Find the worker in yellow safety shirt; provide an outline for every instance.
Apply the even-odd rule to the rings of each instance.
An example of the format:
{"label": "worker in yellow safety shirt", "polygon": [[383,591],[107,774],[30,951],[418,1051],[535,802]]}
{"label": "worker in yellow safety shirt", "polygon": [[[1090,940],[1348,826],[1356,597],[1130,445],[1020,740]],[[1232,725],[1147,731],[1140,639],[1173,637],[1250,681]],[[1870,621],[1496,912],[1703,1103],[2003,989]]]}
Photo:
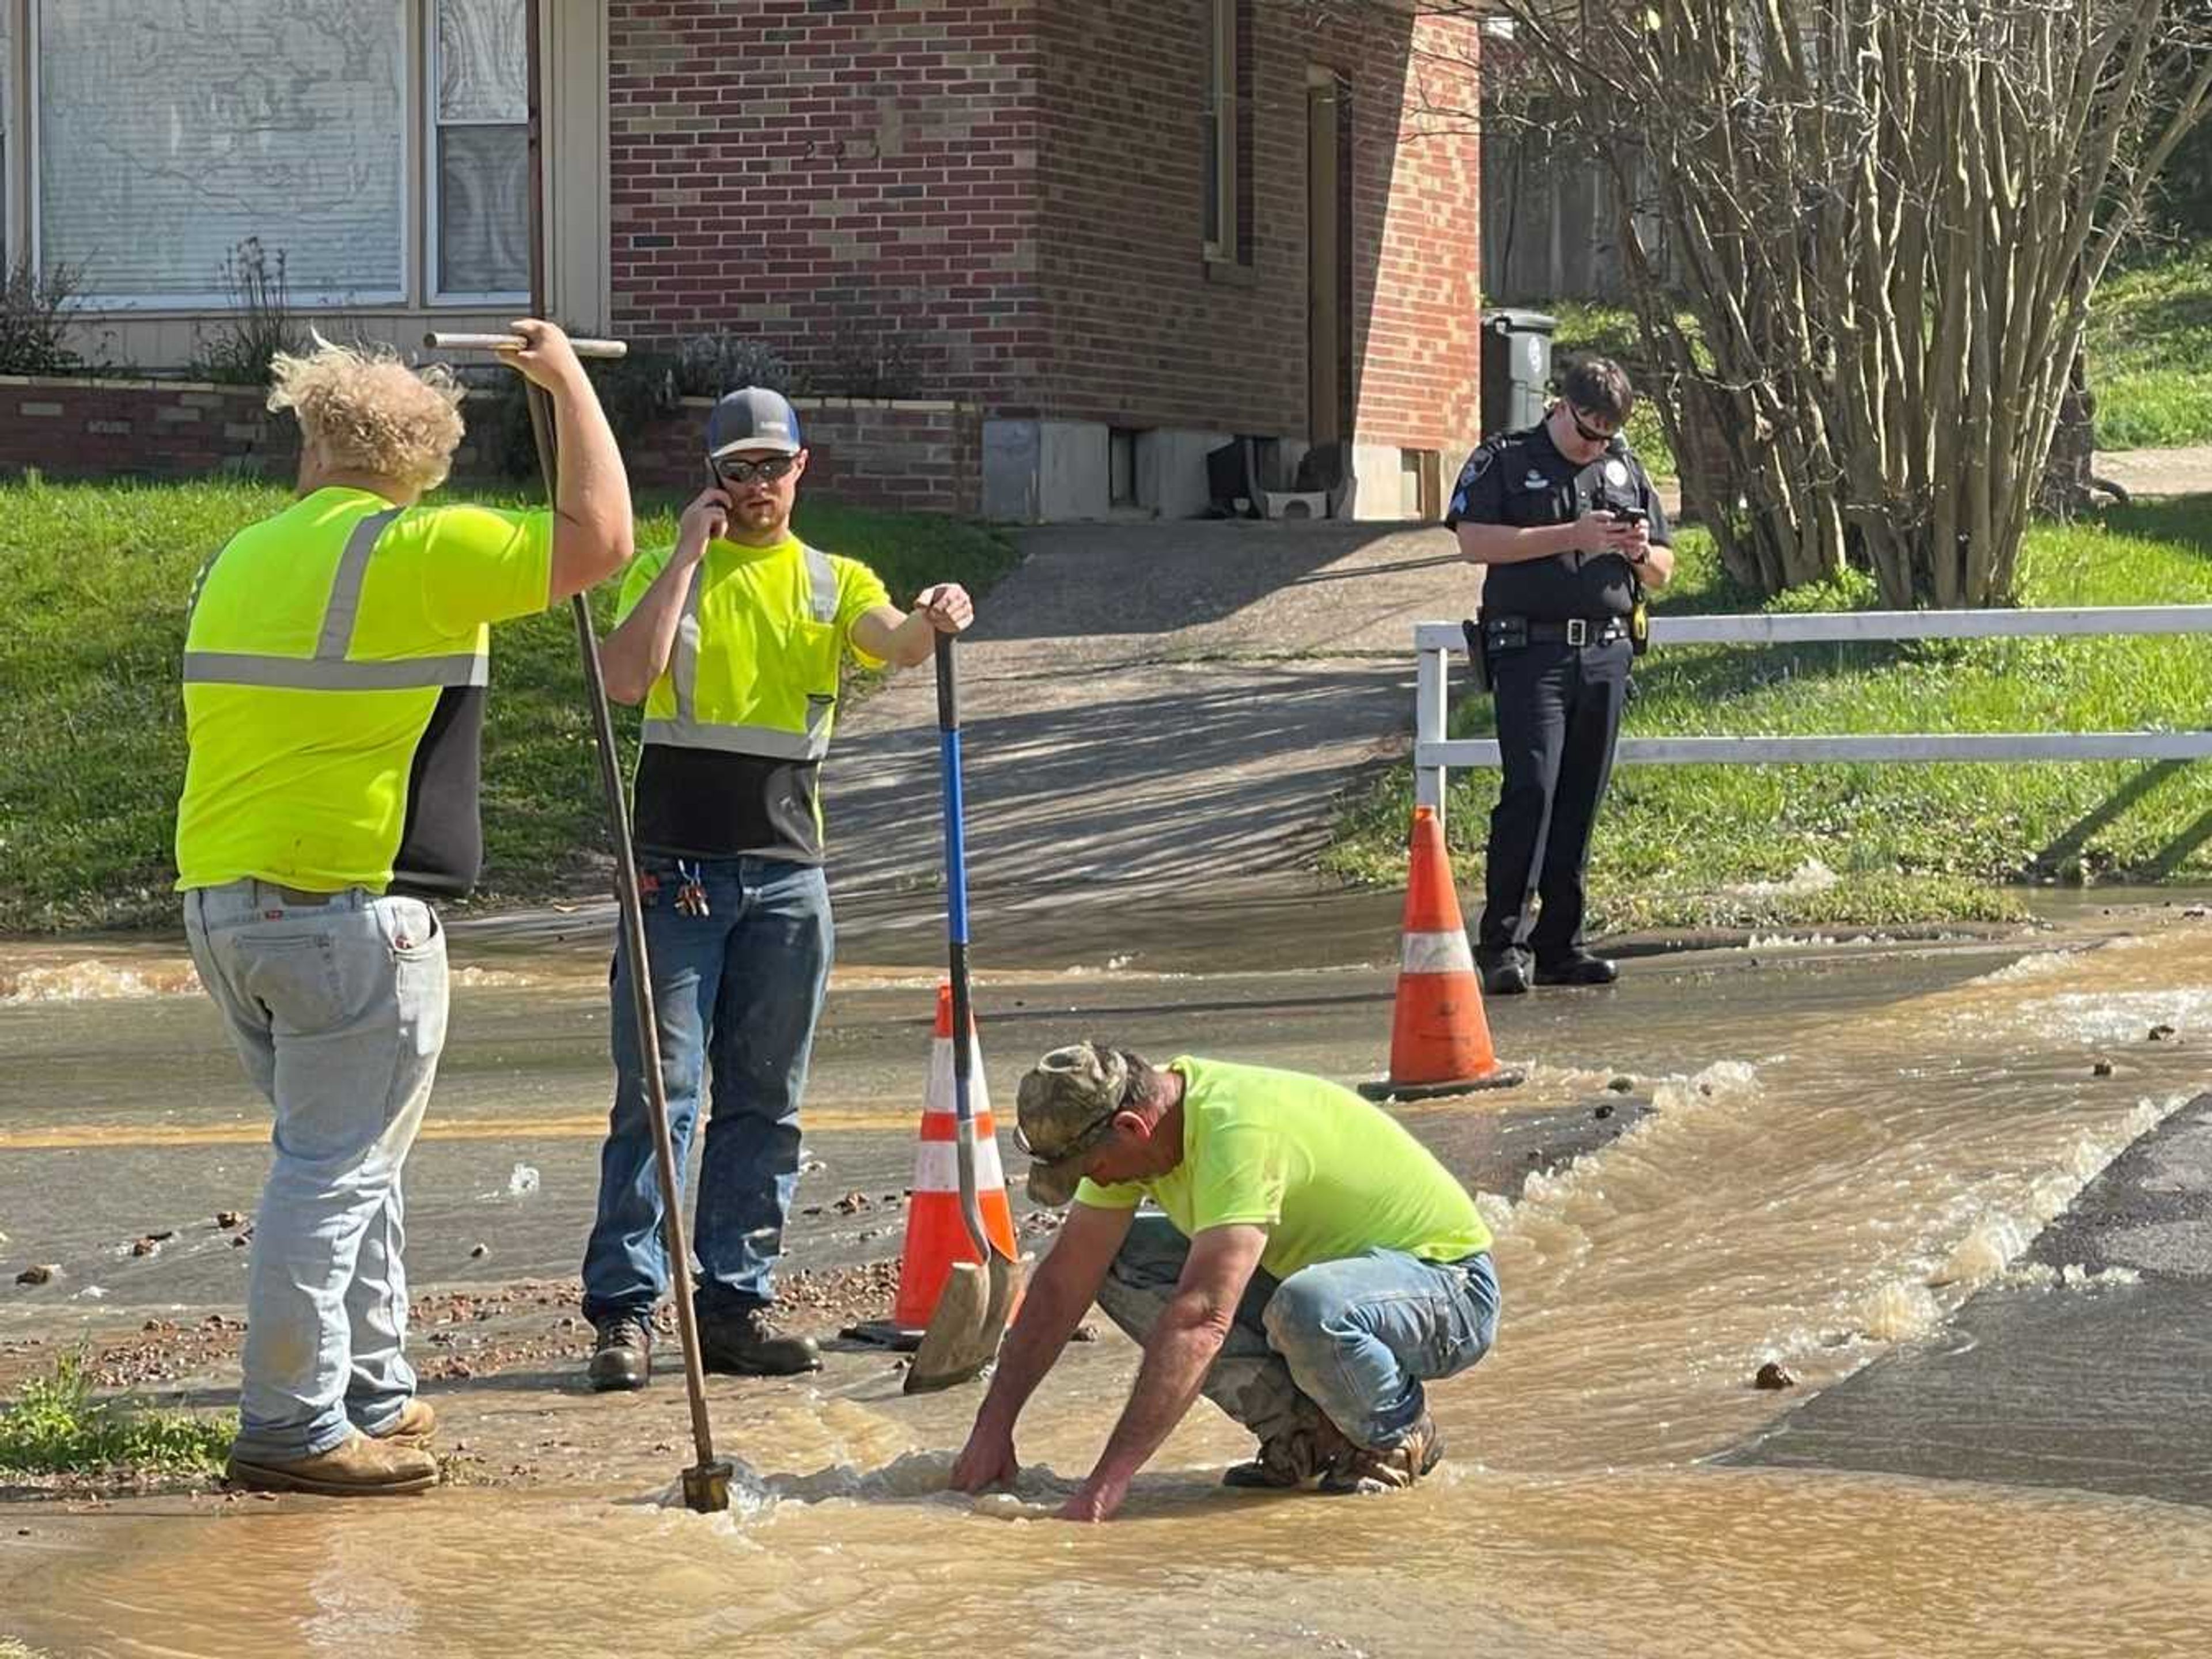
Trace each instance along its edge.
{"label": "worker in yellow safety shirt", "polygon": [[433,900],[465,894],[477,875],[479,761],[490,623],[543,611],[621,569],[632,554],[630,500],[620,456],[591,385],[559,328],[526,319],[508,360],[550,395],[562,465],[554,511],[522,512],[421,502],[445,477],[463,433],[460,388],[444,368],[413,370],[388,351],[328,345],[275,359],[270,408],[295,412],[302,435],[297,501],[235,535],[203,568],[191,603],[182,677],[190,758],[175,842],[190,951],[252,1079],[274,1106],[273,1164],[253,1223],[239,1429],[228,1473],[246,1486],[346,1496],[417,1492],[436,1483],[432,1413],[402,1352],[408,1305],[403,1261],[402,1170],[422,1117],[447,1030],[446,943]]}
{"label": "worker in yellow safety shirt", "polygon": [[[951,582],[925,587],[910,614],[897,609],[867,565],[811,547],[793,533],[790,518],[808,460],[796,411],[777,392],[750,386],[727,393],[710,412],[705,451],[711,483],[684,511],[673,549],[641,556],[630,572],[604,658],[610,696],[645,707],[634,808],[646,938],[670,1122],[680,1171],[711,1064],[711,1107],[690,1242],[700,1268],[693,1297],[707,1369],[740,1375],[790,1375],[819,1367],[816,1342],[775,1325],[771,1276],[799,1176],[801,1095],[833,952],[818,787],[846,663],[916,665],[933,656],[937,635],[964,630],[975,614],[968,594]],[[583,1266],[584,1310],[597,1333],[587,1376],[598,1390],[643,1389],[649,1378],[653,1308],[671,1283],[643,1069],[629,1008],[634,964],[618,947],[612,985],[615,1092],[595,1218]]]}

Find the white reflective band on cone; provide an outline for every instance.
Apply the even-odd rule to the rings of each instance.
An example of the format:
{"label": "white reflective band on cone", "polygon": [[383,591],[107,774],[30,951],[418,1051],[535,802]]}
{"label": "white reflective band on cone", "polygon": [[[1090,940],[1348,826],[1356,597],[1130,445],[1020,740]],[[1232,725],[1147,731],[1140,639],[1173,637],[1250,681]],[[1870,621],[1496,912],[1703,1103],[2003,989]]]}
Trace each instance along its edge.
{"label": "white reflective band on cone", "polygon": [[1403,936],[1401,969],[1405,973],[1425,974],[1474,971],[1470,945],[1464,931],[1407,933]]}
{"label": "white reflective band on cone", "polygon": [[[957,1193],[959,1189],[957,1142],[929,1140],[920,1142],[916,1161],[914,1194],[918,1197],[925,1193]],[[994,1137],[978,1137],[975,1150],[976,1183],[980,1193],[1006,1185]]]}

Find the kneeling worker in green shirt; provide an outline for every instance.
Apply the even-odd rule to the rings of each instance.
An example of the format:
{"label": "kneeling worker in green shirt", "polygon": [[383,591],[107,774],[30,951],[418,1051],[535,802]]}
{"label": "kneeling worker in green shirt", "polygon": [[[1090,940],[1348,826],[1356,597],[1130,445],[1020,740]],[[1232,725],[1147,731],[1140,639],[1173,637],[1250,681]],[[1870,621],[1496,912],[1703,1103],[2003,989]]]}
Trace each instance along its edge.
{"label": "kneeling worker in green shirt", "polygon": [[[1200,1392],[1260,1437],[1258,1455],[1224,1477],[1231,1486],[1373,1492],[1411,1486],[1435,1466],[1443,1449],[1422,1384],[1471,1368],[1492,1346],[1500,1304],[1486,1228],[1467,1190],[1395,1120],[1349,1091],[1305,1074],[1184,1057],[1158,1068],[1134,1054],[1085,1042],[1051,1052],[1021,1079],[1017,1140],[1032,1159],[1028,1191],[1040,1205],[1074,1204],[1028,1291],[970,1436],[952,1471],[953,1486],[972,1493],[1015,1478],[1014,1422],[1093,1301],[1145,1349],[1133,1394],[1094,1470],[1061,1513],[1068,1520],[1106,1520]],[[1147,1197],[1164,1213],[1136,1213]]]}

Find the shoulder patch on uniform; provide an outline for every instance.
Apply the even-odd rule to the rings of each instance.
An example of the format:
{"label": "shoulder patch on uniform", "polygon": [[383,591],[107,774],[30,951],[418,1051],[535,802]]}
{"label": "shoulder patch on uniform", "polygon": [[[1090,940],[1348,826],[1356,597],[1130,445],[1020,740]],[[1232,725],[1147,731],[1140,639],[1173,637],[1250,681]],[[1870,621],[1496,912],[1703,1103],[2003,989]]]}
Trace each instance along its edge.
{"label": "shoulder patch on uniform", "polygon": [[1488,469],[1495,459],[1495,452],[1486,444],[1476,448],[1464,465],[1457,482],[1458,487],[1461,490],[1480,478]]}
{"label": "shoulder patch on uniform", "polygon": [[1617,457],[1607,459],[1604,465],[1604,476],[1607,483],[1618,487],[1626,486],[1631,479],[1630,469],[1625,462]]}

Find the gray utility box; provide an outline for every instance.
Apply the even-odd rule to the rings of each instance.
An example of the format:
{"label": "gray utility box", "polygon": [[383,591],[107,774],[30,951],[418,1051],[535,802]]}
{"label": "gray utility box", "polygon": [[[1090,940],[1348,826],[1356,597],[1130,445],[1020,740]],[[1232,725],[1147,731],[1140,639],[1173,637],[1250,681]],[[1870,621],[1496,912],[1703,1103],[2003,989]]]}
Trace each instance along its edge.
{"label": "gray utility box", "polygon": [[1556,318],[1535,311],[1502,309],[1485,313],[1482,319],[1480,363],[1480,421],[1484,434],[1521,429],[1534,425],[1542,417],[1548,395]]}

